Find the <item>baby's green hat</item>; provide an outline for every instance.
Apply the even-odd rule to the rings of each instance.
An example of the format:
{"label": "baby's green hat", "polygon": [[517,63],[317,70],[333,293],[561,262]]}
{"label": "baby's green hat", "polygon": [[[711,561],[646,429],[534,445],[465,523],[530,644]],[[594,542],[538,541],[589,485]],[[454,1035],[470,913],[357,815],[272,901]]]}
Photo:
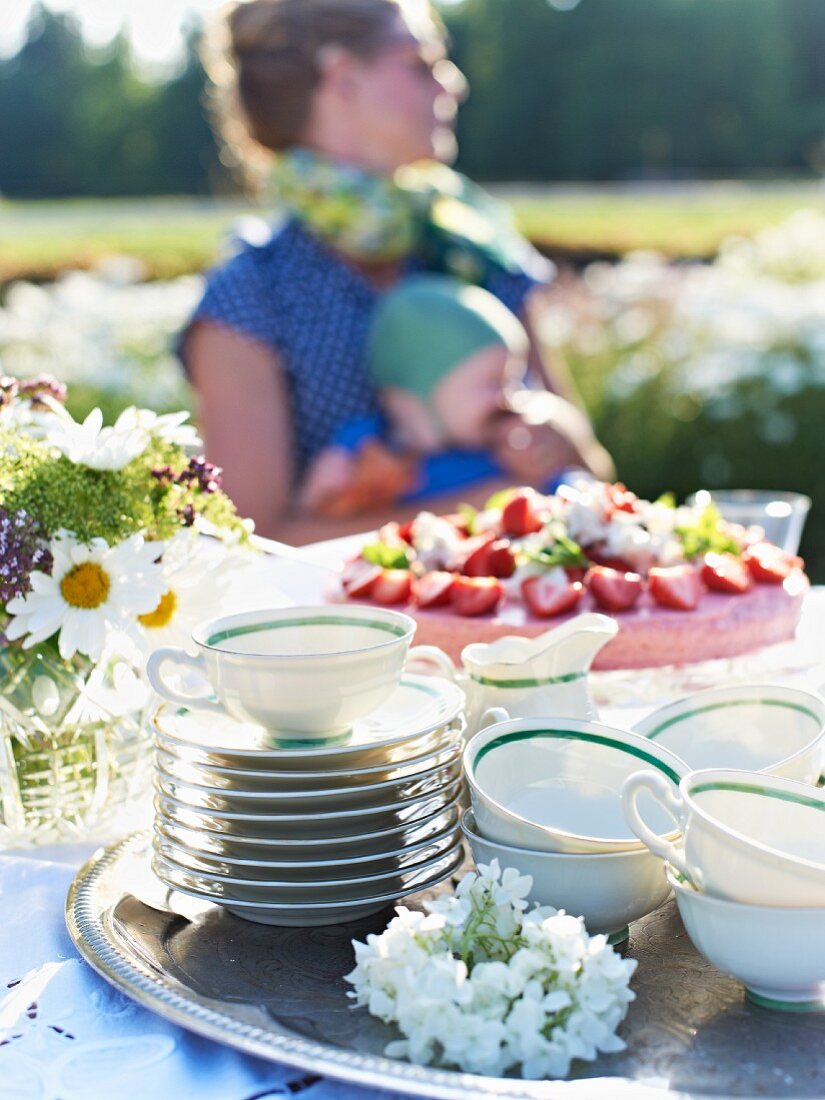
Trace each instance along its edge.
{"label": "baby's green hat", "polygon": [[409,277],[384,295],[375,312],[368,348],[368,359],[372,378],[378,386],[406,389],[427,400],[439,383],[455,366],[475,353],[494,344],[504,345],[514,354],[527,354],[528,339],[521,322],[499,299],[481,287],[469,285],[448,276],[420,275]]}

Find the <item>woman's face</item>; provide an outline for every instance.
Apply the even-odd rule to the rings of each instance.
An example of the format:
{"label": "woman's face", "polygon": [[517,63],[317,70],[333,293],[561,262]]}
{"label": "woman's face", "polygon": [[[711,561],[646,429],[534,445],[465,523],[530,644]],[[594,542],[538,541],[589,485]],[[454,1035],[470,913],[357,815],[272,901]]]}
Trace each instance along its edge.
{"label": "woman's face", "polygon": [[353,80],[350,123],[355,123],[362,142],[362,160],[375,170],[392,171],[401,165],[432,158],[450,162],[455,154],[454,124],[457,106],[466,93],[466,81],[458,69],[447,59],[443,44],[435,35],[418,37],[399,15],[397,30],[388,44],[373,58],[358,64]]}

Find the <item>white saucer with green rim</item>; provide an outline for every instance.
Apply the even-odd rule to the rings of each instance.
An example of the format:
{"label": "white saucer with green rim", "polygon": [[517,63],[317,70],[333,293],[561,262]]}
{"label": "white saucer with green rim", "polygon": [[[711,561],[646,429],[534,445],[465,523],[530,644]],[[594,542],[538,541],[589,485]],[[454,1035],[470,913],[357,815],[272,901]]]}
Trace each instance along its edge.
{"label": "white saucer with green rim", "polygon": [[[254,774],[260,777],[270,777],[287,789],[305,789],[330,782],[342,786],[371,782],[394,769],[429,756],[457,738],[464,740],[466,724],[460,712],[457,717],[447,725],[393,745],[353,750],[345,754],[338,753],[315,762],[299,753],[278,759],[275,764],[265,756],[246,756],[239,759],[230,752],[222,753],[218,750],[201,750],[190,744],[183,745],[180,741],[166,739],[156,721],[154,728],[156,746],[161,750],[188,764],[209,769],[220,769],[235,777],[245,778]],[[293,755],[297,756],[297,767],[293,767]]]}
{"label": "white saucer with green rim", "polygon": [[195,763],[168,750],[159,739],[155,750],[155,761],[158,768],[171,778],[213,791],[256,793],[291,793],[308,798],[353,790],[363,791],[380,783],[395,783],[414,778],[453,760],[463,747],[461,729],[448,728],[431,750],[400,764],[387,764],[380,768],[366,768],[360,771],[276,771],[264,768],[259,771],[237,768],[216,768],[203,763]]}
{"label": "white saucer with green rim", "polygon": [[[646,738],[599,723],[563,718],[532,719],[501,721],[479,732],[468,743],[464,752],[465,771],[479,833],[486,838],[502,844],[539,851],[581,853],[598,853],[635,850],[643,846],[623,817],[621,791],[627,777],[645,767],[653,769],[675,788],[689,769],[678,756]],[[650,799],[650,818],[654,831],[674,835],[672,817]]]}
{"label": "white saucer with green rim", "polygon": [[155,768],[158,790],[188,805],[218,811],[285,814],[289,813],[310,814],[372,808],[384,805],[395,805],[439,791],[459,778],[461,773],[460,746],[455,746],[454,750],[443,763],[417,775],[403,779],[371,784],[361,787],[327,788],[308,791],[227,791],[182,781],[159,767]]}
{"label": "white saucer with green rim", "polygon": [[459,778],[435,793],[405,802],[338,812],[317,811],[284,814],[218,811],[202,807],[194,807],[158,790],[155,802],[157,812],[183,825],[225,833],[233,833],[282,840],[289,838],[317,839],[335,843],[339,838],[381,832],[422,819],[453,802],[461,792],[463,784]]}
{"label": "white saucer with green rim", "polygon": [[175,862],[189,869],[218,876],[245,877],[252,881],[269,881],[310,882],[328,879],[346,879],[406,869],[435,857],[451,847],[457,838],[457,823],[454,816],[447,828],[431,837],[387,852],[349,857],[336,851],[328,851],[325,859],[316,858],[280,860],[270,852],[259,853],[256,848],[254,857],[233,854],[220,857],[204,852],[196,838],[194,846],[183,841],[161,820],[155,820],[155,844]]}
{"label": "white saucer with green rim", "polygon": [[180,861],[173,850],[155,836],[153,840],[154,860],[162,872],[159,876],[169,885],[180,884],[200,891],[204,896],[271,904],[316,904],[323,901],[350,901],[387,893],[392,890],[408,893],[420,879],[428,877],[453,863],[461,846],[460,834],[455,833],[451,844],[434,855],[408,868],[395,867],[357,876],[341,876],[332,871],[331,876],[316,880],[279,879],[273,872],[267,881],[252,877],[240,870],[233,876],[216,874],[191,868]]}
{"label": "white saucer with green rim", "polygon": [[745,684],[700,691],[657,709],[635,724],[632,730],[677,753],[692,769],[729,768],[755,771],[811,783],[817,782],[825,766],[825,701],[820,695],[794,687],[768,684]]}
{"label": "white saucer with green rim", "polygon": [[825,908],[758,906],[721,899],[697,891],[670,865],[666,863],[667,880],[673,889],[684,926],[695,947],[713,966],[745,983],[747,998],[761,1007],[788,1012],[825,1012]]}
{"label": "white saucer with green rim", "polygon": [[328,768],[357,766],[355,761],[375,749],[385,750],[442,729],[458,717],[464,707],[464,695],[460,688],[446,680],[434,677],[404,675],[394,692],[380,707],[354,722],[350,732],[337,737],[307,741],[281,740],[260,726],[239,722],[227,716],[197,712],[185,707],[162,705],[154,717],[155,727],[166,743],[184,749],[192,747],[217,754],[231,766],[245,767],[271,765],[277,768],[293,768],[308,770],[318,763]]}
{"label": "white saucer with green rim", "polygon": [[[181,810],[176,813],[157,798],[155,826],[178,843],[217,858],[252,858],[285,862],[325,861],[329,859],[374,858],[425,842],[456,826],[460,815],[457,797],[443,805],[441,798],[433,800],[434,806],[426,807],[411,820],[393,821],[387,828],[336,836],[332,841],[329,837],[273,836],[253,836],[229,828],[237,823],[211,820],[207,817]],[[222,827],[216,831],[209,827],[215,824]]]}
{"label": "white saucer with green rim", "polygon": [[384,893],[356,899],[334,901],[330,900],[310,901],[303,903],[266,903],[208,896],[191,881],[188,885],[177,874],[175,883],[167,881],[165,871],[161,880],[172,890],[221,905],[234,915],[256,923],[290,927],[307,927],[347,923],[379,911],[407,894],[431,888],[457,871],[464,860],[463,844],[458,843],[445,862],[438,861],[437,866],[426,870],[420,869],[418,874]]}

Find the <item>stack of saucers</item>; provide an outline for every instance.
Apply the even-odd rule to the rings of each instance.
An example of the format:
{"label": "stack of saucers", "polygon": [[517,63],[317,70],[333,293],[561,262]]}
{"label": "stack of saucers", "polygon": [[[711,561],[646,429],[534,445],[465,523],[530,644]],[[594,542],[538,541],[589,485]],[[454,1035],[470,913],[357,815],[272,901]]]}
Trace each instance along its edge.
{"label": "stack of saucers", "polygon": [[454,872],[463,860],[459,826],[464,693],[448,681],[405,674],[388,702],[356,722],[346,738],[331,741],[280,742],[261,727],[216,714],[163,704],[155,717],[156,746],[154,870],[168,887],[221,905],[238,916],[261,923],[296,926],[342,923],[378,911],[399,897],[434,885]]}

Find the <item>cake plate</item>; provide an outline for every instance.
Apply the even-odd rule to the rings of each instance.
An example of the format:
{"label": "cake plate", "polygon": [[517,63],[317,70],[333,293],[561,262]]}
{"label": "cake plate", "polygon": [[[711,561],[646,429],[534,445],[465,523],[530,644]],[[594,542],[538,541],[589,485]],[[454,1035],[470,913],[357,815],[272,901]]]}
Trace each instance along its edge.
{"label": "cake plate", "polygon": [[[257,925],[238,919],[219,907],[168,891],[150,871],[151,845],[149,833],[137,833],[97,853],[80,871],[67,898],[67,925],[78,950],[101,975],[133,999],[185,1028],[256,1055],[332,1078],[419,1097],[465,1100],[467,1096],[559,1100],[600,1097],[634,1098],[821,1097],[825,1070],[825,1017],[775,1013],[746,1002],[742,985],[711,967],[691,946],[672,900],[631,926],[628,953],[639,961],[632,983],[637,996],[620,1031],[628,1049],[590,1063],[575,1063],[572,1080],[529,1082],[513,1078],[492,1078],[418,1066],[384,1057],[382,1051],[396,1033],[361,1009],[352,1009],[343,977],[354,965],[350,941],[384,929],[391,909],[347,925],[294,929]],[[406,905],[418,906],[427,893],[405,900]]]}

